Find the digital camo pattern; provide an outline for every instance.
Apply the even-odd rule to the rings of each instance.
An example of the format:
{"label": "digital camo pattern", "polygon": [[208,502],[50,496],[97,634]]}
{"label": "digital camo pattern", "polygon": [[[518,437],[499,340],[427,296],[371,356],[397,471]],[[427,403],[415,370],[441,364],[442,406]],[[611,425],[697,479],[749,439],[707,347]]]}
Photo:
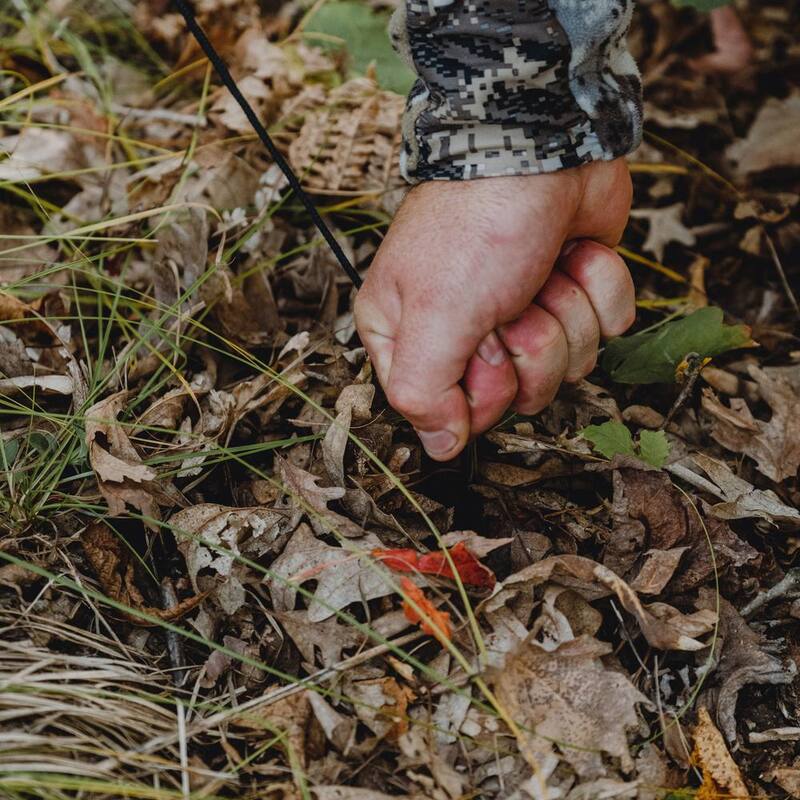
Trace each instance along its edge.
{"label": "digital camo pattern", "polygon": [[400,168],[409,180],[456,179],[549,172],[627,153],[639,143],[641,124],[640,80],[636,66],[626,48],[625,41],[633,0],[405,0],[394,17],[391,32],[397,49],[415,69],[419,77],[410,93],[404,123],[404,147]]}

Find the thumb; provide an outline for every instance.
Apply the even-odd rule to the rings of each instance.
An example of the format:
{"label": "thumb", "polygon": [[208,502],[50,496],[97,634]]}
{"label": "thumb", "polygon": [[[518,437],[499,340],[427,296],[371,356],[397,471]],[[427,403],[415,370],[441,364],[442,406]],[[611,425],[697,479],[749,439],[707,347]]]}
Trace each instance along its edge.
{"label": "thumb", "polygon": [[468,360],[476,349],[483,335],[470,332],[466,327],[460,331],[447,324],[440,314],[422,314],[414,306],[403,316],[395,343],[390,371],[386,387],[387,398],[392,406],[406,417],[416,429],[427,452],[434,460],[443,461],[456,457],[468,442],[470,429],[470,411],[466,396],[459,383],[465,371]]}

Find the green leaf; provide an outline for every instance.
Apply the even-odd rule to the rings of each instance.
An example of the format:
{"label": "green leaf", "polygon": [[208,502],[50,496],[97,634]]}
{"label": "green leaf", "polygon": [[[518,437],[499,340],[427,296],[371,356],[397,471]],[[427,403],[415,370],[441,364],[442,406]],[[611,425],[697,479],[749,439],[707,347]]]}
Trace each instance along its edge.
{"label": "green leaf", "polygon": [[730,350],[752,345],[749,327],[742,325],[724,325],[722,309],[712,307],[699,309],[687,317],[664,324],[656,330],[613,339],[607,344],[601,365],[615,381],[622,383],[646,384],[675,382],[675,369],[689,354],[694,353],[703,358],[716,356]]}
{"label": "green leaf", "polygon": [[658,431],[642,430],[639,437],[638,447],[639,451],[639,456],[641,460],[659,469],[663,467],[669,455],[670,449],[670,445],[668,439],[663,431]]}
{"label": "green leaf", "polygon": [[341,43],[326,42],[319,37],[308,36],[309,41],[326,49],[347,50],[350,57],[351,72],[356,75],[364,75],[371,63],[375,63],[378,82],[383,88],[405,95],[414,82],[415,75],[392,48],[387,30],[390,14],[373,11],[365,3],[352,0],[334,0],[320,7],[308,21],[304,29],[305,34],[319,33],[340,39]]}
{"label": "green leaf", "polygon": [[35,450],[41,455],[45,456],[54,451],[58,444],[58,440],[53,435],[48,432],[37,431],[33,431],[27,439],[26,444]]}
{"label": "green leaf", "polygon": [[4,442],[0,441],[0,471],[6,471],[12,467],[16,459],[19,449],[19,439],[15,438]]}
{"label": "green leaf", "polygon": [[581,431],[581,435],[590,442],[597,451],[610,460],[614,455],[621,454],[635,456],[633,440],[629,429],[621,423],[611,420],[599,425],[589,425]]}
{"label": "green leaf", "polygon": [[672,0],[673,4],[678,7],[691,7],[701,11],[710,11],[716,8],[729,4],[732,0]]}
{"label": "green leaf", "polygon": [[580,432],[581,436],[589,441],[597,452],[610,459],[617,455],[626,455],[633,456],[659,469],[664,466],[670,451],[670,445],[663,431],[656,432],[647,430],[643,430],[635,444],[628,428],[620,422],[610,420],[600,425],[594,425],[588,426]]}

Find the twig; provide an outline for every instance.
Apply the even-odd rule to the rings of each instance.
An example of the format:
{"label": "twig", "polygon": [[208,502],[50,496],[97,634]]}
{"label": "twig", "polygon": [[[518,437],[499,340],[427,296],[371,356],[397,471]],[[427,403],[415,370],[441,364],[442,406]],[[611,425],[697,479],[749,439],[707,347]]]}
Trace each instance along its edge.
{"label": "twig", "polygon": [[689,398],[693,390],[703,368],[708,361],[695,353],[688,353],[682,363],[686,365],[683,375],[683,385],[679,394],[669,412],[660,426],[660,430],[665,430],[677,414],[683,407]]}
{"label": "twig", "polygon": [[740,611],[741,616],[746,618],[752,615],[762,607],[778,597],[789,596],[793,595],[796,590],[800,589],[800,567],[789,570],[783,579],[767,590],[760,593]]}
{"label": "twig", "polygon": [[723,492],[715,485],[705,478],[680,463],[665,465],[664,469],[668,472],[692,485],[696,488],[708,493],[723,501],[727,499]]}
{"label": "twig", "polygon": [[[167,649],[172,670],[172,679],[176,687],[182,687],[189,676],[182,637],[172,630],[166,629],[165,634]],[[178,600],[170,577],[165,577],[161,583],[161,597],[164,610],[169,610],[178,606]]]}

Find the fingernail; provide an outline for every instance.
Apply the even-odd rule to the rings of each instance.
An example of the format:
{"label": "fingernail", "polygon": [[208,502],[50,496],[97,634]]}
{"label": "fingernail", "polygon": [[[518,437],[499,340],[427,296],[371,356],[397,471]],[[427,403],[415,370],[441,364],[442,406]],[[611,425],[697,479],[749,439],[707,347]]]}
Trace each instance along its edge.
{"label": "fingernail", "polygon": [[487,363],[492,366],[499,366],[506,360],[507,356],[506,351],[504,347],[496,334],[493,332],[486,336],[479,346],[477,352],[480,357]]}
{"label": "fingernail", "polygon": [[579,245],[581,240],[578,239],[567,242],[562,248],[561,253],[561,257],[565,257],[571,252]]}
{"label": "fingernail", "polygon": [[458,437],[450,431],[444,430],[438,431],[417,431],[421,441],[426,451],[432,456],[442,456],[451,451],[456,445],[458,441]]}

